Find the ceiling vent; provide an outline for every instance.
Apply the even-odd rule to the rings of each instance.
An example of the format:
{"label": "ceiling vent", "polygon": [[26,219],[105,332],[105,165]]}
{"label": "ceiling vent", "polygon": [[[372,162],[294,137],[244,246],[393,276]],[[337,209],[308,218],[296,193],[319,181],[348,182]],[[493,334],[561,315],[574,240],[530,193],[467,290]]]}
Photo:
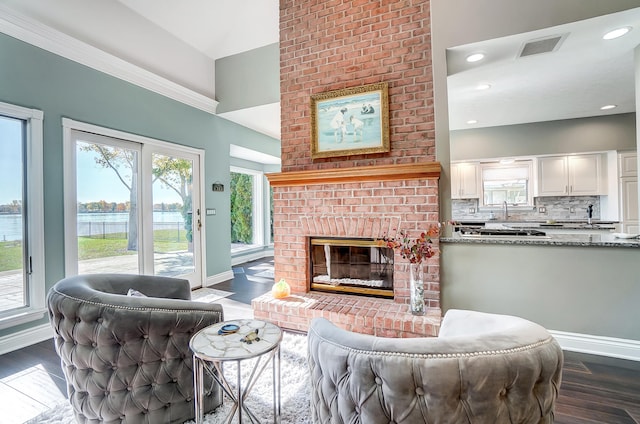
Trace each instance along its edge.
{"label": "ceiling vent", "polygon": [[549,37],[541,39],[531,41],[524,43],[520,51],[519,57],[523,57],[535,55],[552,52],[557,50],[560,46],[562,42],[568,34],[562,35],[556,35]]}

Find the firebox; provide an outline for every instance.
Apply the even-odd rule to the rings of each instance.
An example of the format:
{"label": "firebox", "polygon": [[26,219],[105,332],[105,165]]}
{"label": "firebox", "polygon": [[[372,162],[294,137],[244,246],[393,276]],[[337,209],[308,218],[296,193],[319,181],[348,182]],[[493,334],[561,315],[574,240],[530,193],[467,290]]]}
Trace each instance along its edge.
{"label": "firebox", "polygon": [[328,292],[389,298],[393,298],[394,294],[393,287],[393,250],[379,245],[374,239],[326,238],[310,238],[311,290]]}

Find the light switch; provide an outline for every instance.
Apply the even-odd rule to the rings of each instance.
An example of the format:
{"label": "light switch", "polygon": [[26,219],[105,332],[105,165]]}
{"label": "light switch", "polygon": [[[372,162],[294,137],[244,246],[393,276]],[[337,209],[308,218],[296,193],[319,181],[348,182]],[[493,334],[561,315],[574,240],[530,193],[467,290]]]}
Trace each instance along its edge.
{"label": "light switch", "polygon": [[216,209],[214,208],[207,208],[206,211],[206,215],[208,216],[212,215],[216,215]]}

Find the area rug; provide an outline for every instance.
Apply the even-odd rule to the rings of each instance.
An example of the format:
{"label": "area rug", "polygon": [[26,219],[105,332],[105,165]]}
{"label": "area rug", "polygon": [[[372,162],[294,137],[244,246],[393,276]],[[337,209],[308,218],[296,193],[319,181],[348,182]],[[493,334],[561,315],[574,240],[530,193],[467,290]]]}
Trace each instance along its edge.
{"label": "area rug", "polygon": [[[310,424],[310,402],[309,379],[306,360],[307,344],[305,335],[289,333],[285,332],[281,346],[281,422],[289,424]],[[272,367],[268,366],[254,387],[246,401],[246,405],[254,412],[261,422],[273,422]],[[24,424],[75,424],[71,407],[66,401]],[[230,399],[225,399],[224,405],[213,412],[208,414],[204,417],[204,424],[214,424],[223,423],[231,407]],[[235,381],[236,369],[234,364],[226,365],[224,371],[229,381]],[[247,380],[251,367],[248,360],[242,363],[243,381]],[[232,422],[237,424],[237,415]],[[195,424],[193,420],[184,424]]]}

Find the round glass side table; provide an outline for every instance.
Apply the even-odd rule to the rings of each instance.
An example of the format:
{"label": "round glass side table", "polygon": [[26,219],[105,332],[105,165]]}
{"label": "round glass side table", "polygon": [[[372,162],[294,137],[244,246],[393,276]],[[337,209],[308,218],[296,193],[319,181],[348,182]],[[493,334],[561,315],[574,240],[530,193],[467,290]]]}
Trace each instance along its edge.
{"label": "round glass side table", "polygon": [[[221,322],[202,329],[192,337],[189,344],[193,354],[194,364],[195,406],[196,424],[201,424],[203,419],[204,371],[208,372],[234,404],[226,420],[229,424],[237,412],[239,424],[243,422],[243,413],[247,416],[250,423],[261,422],[245,404],[245,400],[268,364],[271,363],[273,368],[273,405],[274,423],[280,423],[281,410],[280,391],[280,345],[282,338],[282,330],[276,325],[260,320],[247,319]],[[236,362],[237,370],[235,390],[224,375],[223,366],[225,362]],[[246,382],[242,383],[242,360],[257,358]]]}

